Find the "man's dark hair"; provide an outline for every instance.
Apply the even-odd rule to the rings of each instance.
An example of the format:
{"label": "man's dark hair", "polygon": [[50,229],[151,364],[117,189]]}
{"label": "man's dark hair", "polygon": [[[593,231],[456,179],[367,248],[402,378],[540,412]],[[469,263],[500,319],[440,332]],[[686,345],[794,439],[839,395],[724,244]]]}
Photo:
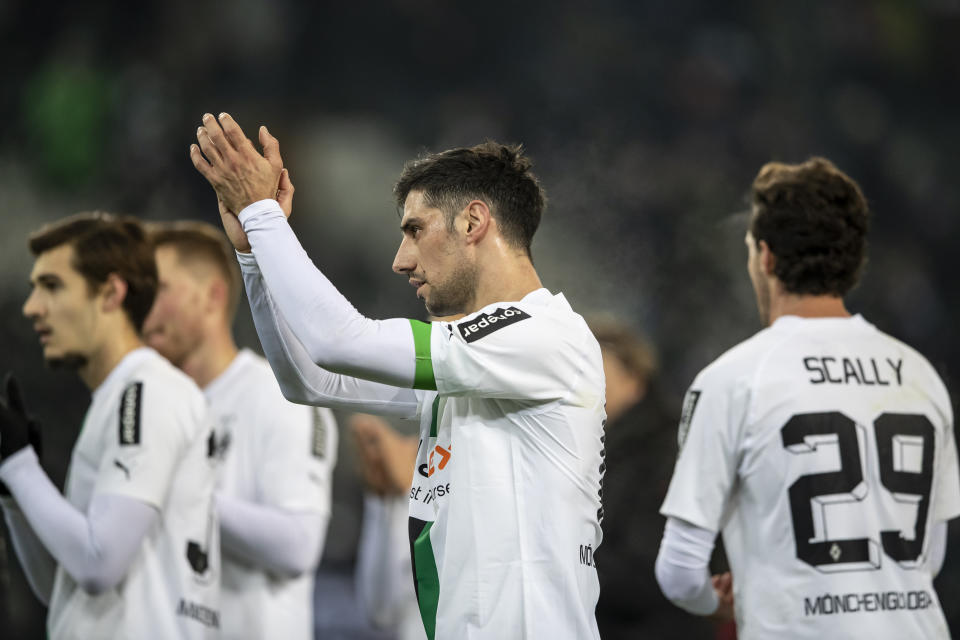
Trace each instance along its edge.
{"label": "man's dark hair", "polygon": [[487,203],[505,238],[513,245],[524,249],[529,256],[533,236],[539,225],[546,203],[545,193],[531,170],[533,162],[525,156],[521,145],[507,145],[489,141],[469,148],[458,148],[423,156],[407,163],[394,189],[397,205],[402,208],[410,191],[421,191],[426,205],[442,210],[447,216],[448,228],[452,229],[455,216],[472,200],[477,199]]}
{"label": "man's dark hair", "polygon": [[152,246],[141,223],[133,217],[121,217],[98,211],[79,213],[43,227],[29,236],[28,243],[31,252],[35,257],[66,244],[74,249],[72,266],[86,281],[91,294],[108,279],[110,274],[115,274],[127,283],[127,290],[122,306],[134,329],[139,333],[154,301],[158,285],[158,275]]}
{"label": "man's dark hair", "polygon": [[866,260],[866,236],[869,225],[869,214],[867,202],[858,184],[824,158],[814,157],[801,164],[792,165],[774,162],[763,165],[752,185],[752,214],[750,230],[755,242],[765,241],[775,257],[774,274],[783,284],[787,292],[795,294],[844,296],[857,284]]}
{"label": "man's dark hair", "polygon": [[213,266],[224,280],[228,287],[227,318],[233,320],[241,297],[242,279],[234,249],[223,232],[209,224],[196,221],[178,221],[151,224],[149,228],[151,240],[156,248],[167,246],[174,249],[180,262],[187,265],[195,261],[204,262]]}

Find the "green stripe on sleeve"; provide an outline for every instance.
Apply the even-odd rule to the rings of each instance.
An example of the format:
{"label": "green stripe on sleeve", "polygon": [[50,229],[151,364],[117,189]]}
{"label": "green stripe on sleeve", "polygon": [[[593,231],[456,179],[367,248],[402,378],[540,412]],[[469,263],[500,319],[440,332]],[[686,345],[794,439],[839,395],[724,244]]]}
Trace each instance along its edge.
{"label": "green stripe on sleeve", "polygon": [[432,324],[414,320],[409,320],[413,333],[416,354],[415,375],[413,388],[428,390],[437,390],[434,374],[431,352],[431,340]]}
{"label": "green stripe on sleeve", "polygon": [[418,603],[427,638],[431,640],[435,639],[437,613],[439,594],[439,577],[429,533],[434,523],[429,521],[413,544],[413,550],[416,573]]}
{"label": "green stripe on sleeve", "polygon": [[432,405],[431,416],[431,424],[429,437],[437,438],[437,429],[439,414],[440,395],[436,396]]}

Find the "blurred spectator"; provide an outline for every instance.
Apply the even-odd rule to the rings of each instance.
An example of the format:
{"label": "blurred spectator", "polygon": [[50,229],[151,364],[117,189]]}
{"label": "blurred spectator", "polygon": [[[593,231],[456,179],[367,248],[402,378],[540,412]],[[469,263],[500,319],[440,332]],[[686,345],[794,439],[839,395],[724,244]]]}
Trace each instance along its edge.
{"label": "blurred spectator", "polygon": [[597,319],[590,323],[602,351],[606,383],[607,421],[605,429],[606,469],[603,484],[603,540],[595,555],[600,583],[597,619],[601,637],[607,640],[650,638],[687,640],[712,637],[711,625],[674,607],[663,595],[654,577],[654,567],[664,522],[659,510],[670,480],[677,452],[677,417],[666,409],[655,384],[657,365],[654,350],[647,340],[622,323],[608,319]]}

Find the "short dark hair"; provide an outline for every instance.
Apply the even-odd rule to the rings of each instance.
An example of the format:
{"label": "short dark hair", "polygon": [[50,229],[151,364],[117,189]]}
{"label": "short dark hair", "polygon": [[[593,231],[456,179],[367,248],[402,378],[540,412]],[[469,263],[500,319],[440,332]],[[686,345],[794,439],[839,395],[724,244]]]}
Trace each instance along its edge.
{"label": "short dark hair", "polygon": [[136,218],[114,215],[100,211],[78,213],[45,226],[30,235],[28,241],[29,249],[35,257],[61,246],[68,245],[74,249],[72,267],[83,276],[91,293],[99,286],[106,282],[110,274],[115,274],[127,283],[127,291],[122,303],[122,307],[135,330],[139,333],[154,301],[158,285],[157,269],[152,248],[141,223]]}
{"label": "short dark hair", "polygon": [[772,162],[763,166],[752,184],[752,212],[750,230],[755,242],[765,241],[775,257],[774,274],[783,284],[786,291],[795,294],[844,296],[857,284],[866,261],[866,237],[869,226],[869,211],[867,202],[858,184],[825,158],[815,157],[795,165]]}
{"label": "short dark hair", "polygon": [[220,274],[228,286],[227,315],[228,319],[234,319],[241,295],[242,278],[233,247],[223,232],[209,224],[197,221],[178,221],[172,222],[153,223],[149,226],[151,238],[155,247],[170,246],[176,251],[178,259],[182,262],[197,260],[211,264]]}
{"label": "short dark hair", "polygon": [[410,191],[422,191],[426,205],[442,210],[447,215],[448,225],[452,227],[454,216],[473,199],[482,200],[488,204],[504,236],[512,245],[523,248],[529,256],[533,236],[537,229],[546,206],[546,196],[536,176],[531,172],[532,161],[524,155],[522,145],[509,145],[488,141],[472,147],[458,148],[423,156],[406,164],[394,189],[397,205],[402,208]]}

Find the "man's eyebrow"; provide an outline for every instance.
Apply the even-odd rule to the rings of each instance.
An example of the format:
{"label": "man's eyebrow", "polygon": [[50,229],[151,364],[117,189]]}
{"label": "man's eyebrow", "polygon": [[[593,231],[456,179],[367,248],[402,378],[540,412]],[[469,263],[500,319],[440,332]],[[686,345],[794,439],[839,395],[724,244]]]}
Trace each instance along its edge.
{"label": "man's eyebrow", "polygon": [[401,229],[404,233],[412,231],[413,227],[421,227],[423,226],[422,222],[420,218],[414,217],[409,218],[401,224]]}
{"label": "man's eyebrow", "polygon": [[63,280],[58,275],[49,273],[42,273],[30,279],[30,285],[33,286],[37,284],[49,285],[62,284]]}

